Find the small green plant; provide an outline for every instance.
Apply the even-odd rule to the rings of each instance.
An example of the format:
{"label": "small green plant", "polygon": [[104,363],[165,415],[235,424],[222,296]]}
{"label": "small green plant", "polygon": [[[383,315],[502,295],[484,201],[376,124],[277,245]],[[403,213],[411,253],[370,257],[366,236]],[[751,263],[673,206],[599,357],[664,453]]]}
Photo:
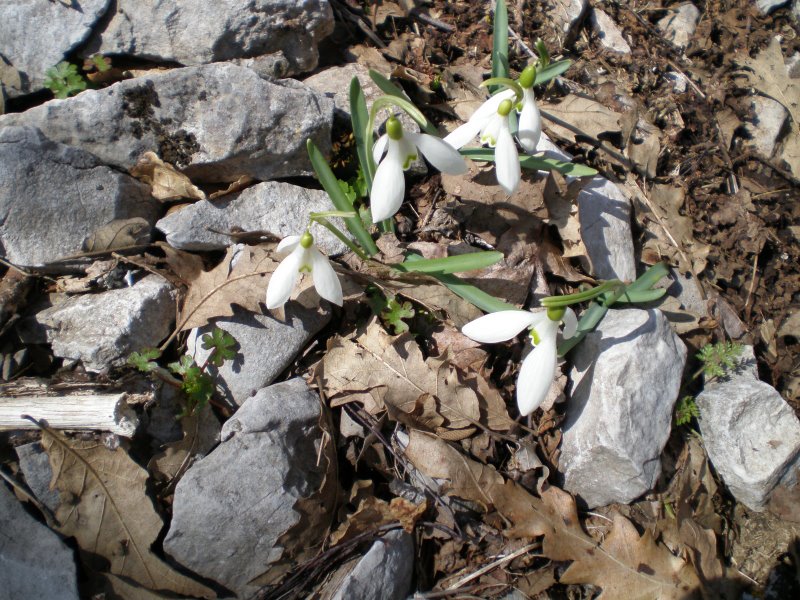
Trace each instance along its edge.
{"label": "small green plant", "polygon": [[724,376],[726,371],[733,369],[737,364],[743,350],[743,345],[728,341],[704,346],[696,356],[703,364],[701,371],[704,376],[708,378],[716,378]]}
{"label": "small green plant", "polygon": [[699,410],[693,396],[687,395],[680,399],[676,405],[675,412],[675,421],[676,425],[680,426],[689,424],[693,419],[699,417]]}
{"label": "small green plant", "polygon": [[76,94],[87,89],[87,81],[79,71],[76,65],[63,61],[47,70],[44,85],[53,92],[54,96],[59,99],[64,99]]}
{"label": "small green plant", "polygon": [[[194,414],[209,402],[215,391],[214,379],[207,371],[208,365],[222,366],[226,360],[232,360],[237,356],[238,344],[231,334],[217,327],[202,337],[202,348],[212,351],[202,365],[198,365],[190,355],[183,355],[180,360],[169,364],[167,370],[156,362],[161,356],[160,350],[151,348],[132,353],[128,359],[128,364],[143,372],[152,374],[169,384],[179,388],[185,393],[186,405],[179,417],[189,416]],[[171,373],[180,377],[176,378]]]}
{"label": "small green plant", "polygon": [[381,291],[374,287],[368,289],[368,300],[373,312],[380,317],[387,329],[391,328],[396,336],[409,331],[409,325],[402,319],[410,319],[414,317],[416,313],[411,303],[407,301],[401,301],[395,296],[390,294],[384,295]]}
{"label": "small green plant", "polygon": [[[727,371],[735,368],[743,351],[743,345],[728,341],[705,345],[695,356],[703,365],[691,376],[690,383],[703,375],[707,381],[724,376]],[[686,395],[676,403],[674,416],[676,426],[686,425],[699,416],[699,410],[694,396]]]}

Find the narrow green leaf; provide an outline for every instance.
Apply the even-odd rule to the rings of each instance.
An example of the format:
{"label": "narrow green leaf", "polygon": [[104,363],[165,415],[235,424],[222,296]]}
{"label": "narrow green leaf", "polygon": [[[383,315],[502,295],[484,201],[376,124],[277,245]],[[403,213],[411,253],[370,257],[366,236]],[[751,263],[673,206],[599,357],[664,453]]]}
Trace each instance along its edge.
{"label": "narrow green leaf", "polygon": [[466,254],[435,259],[426,259],[420,258],[415,255],[411,255],[406,258],[406,262],[393,266],[405,272],[437,273],[446,274],[462,272],[480,269],[493,265],[503,259],[503,253],[496,251],[482,251]]}
{"label": "narrow green leaf", "polygon": [[658,283],[662,278],[668,276],[670,270],[665,262],[659,262],[650,267],[635,281],[627,287],[626,292],[634,292],[652,289],[654,285]]}
{"label": "narrow green leaf", "polygon": [[366,129],[369,116],[363,91],[357,77],[353,77],[350,84],[349,96],[350,100],[350,109],[352,126],[357,152],[358,159],[367,185],[367,189],[371,190],[373,177],[374,173],[371,170],[373,166],[370,156],[373,143],[372,135],[367,139]]}
{"label": "narrow green leaf", "polygon": [[[337,210],[344,211],[354,211],[353,206],[339,185],[338,181],[324,157],[310,138],[307,142],[307,149],[313,167],[322,186],[328,194]],[[379,251],[374,241],[358,217],[350,217],[344,219],[345,224],[361,246],[369,256],[376,255]]]}
{"label": "narrow green leaf", "polygon": [[492,67],[492,78],[505,78],[509,77],[508,46],[508,16],[505,0],[497,0],[494,13],[493,36]]}
{"label": "narrow green leaf", "polygon": [[[430,273],[431,276],[438,280],[449,289],[462,298],[485,312],[496,312],[506,310],[519,310],[516,306],[505,302],[496,298],[474,286],[466,283],[456,276],[452,274]],[[406,258],[405,264],[423,259],[415,255],[411,255]]]}
{"label": "narrow green leaf", "polygon": [[[556,159],[544,157],[528,156],[523,156],[520,160],[520,165],[524,168],[530,170],[552,171],[553,170],[563,174],[575,177],[583,177],[596,175],[597,171],[585,165],[563,161]],[[486,148],[461,148],[461,154],[473,160],[494,162],[494,150]]]}
{"label": "narrow green leaf", "polygon": [[537,71],[534,85],[540,85],[548,82],[568,70],[572,66],[572,61],[567,59],[551,63],[547,66]]}
{"label": "narrow green leaf", "polygon": [[616,303],[624,304],[643,303],[652,302],[661,298],[666,294],[667,290],[663,288],[658,289],[642,290],[629,290],[631,289],[626,290],[616,301]]}

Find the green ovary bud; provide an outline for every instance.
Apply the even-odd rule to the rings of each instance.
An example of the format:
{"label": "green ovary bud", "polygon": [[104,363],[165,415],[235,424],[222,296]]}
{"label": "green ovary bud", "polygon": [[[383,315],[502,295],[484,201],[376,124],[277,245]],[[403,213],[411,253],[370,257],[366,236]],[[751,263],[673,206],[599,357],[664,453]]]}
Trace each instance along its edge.
{"label": "green ovary bud", "polygon": [[503,117],[507,117],[513,108],[513,104],[511,100],[506,99],[501,102],[497,110],[498,114]]}
{"label": "green ovary bud", "polygon": [[528,65],[523,71],[519,77],[518,82],[523,89],[528,89],[532,87],[535,81],[536,77],[536,69],[534,65]]}
{"label": "green ovary bud", "polygon": [[390,139],[394,140],[398,140],[402,139],[403,135],[403,131],[402,126],[400,122],[396,117],[392,116],[387,120],[386,125],[386,131]]}
{"label": "green ovary bud", "polygon": [[547,309],[547,315],[550,320],[556,322],[560,322],[563,318],[566,311],[565,307],[551,307]]}
{"label": "green ovary bud", "polygon": [[306,249],[310,248],[314,243],[314,239],[311,233],[307,231],[300,237],[300,246]]}

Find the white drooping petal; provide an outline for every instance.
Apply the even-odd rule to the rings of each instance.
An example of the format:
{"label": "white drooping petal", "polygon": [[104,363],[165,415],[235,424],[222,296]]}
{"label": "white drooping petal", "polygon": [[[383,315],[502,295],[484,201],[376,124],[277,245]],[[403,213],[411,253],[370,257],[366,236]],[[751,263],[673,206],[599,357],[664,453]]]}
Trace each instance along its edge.
{"label": "white drooping petal", "polygon": [[498,184],[502,187],[507,194],[512,194],[517,188],[519,184],[521,176],[521,170],[517,148],[510,132],[507,118],[502,118],[497,140],[495,151],[495,165]]}
{"label": "white drooping petal", "polygon": [[288,300],[299,276],[299,270],[307,261],[307,250],[298,244],[294,249],[278,266],[273,273],[268,284],[266,302],[268,310],[274,309],[285,304]]}
{"label": "white drooping petal", "polygon": [[513,90],[505,90],[491,97],[480,106],[471,116],[467,122],[457,128],[442,140],[456,149],[459,149],[468,143],[481,133],[487,123],[495,115],[500,104],[506,99],[511,99],[515,96]]}
{"label": "white drooping petal", "polygon": [[541,338],[540,342],[523,361],[517,381],[516,395],[519,411],[522,416],[526,416],[532,413],[545,399],[556,372],[557,360],[557,351],[555,335],[546,335]]}
{"label": "white drooping petal", "polygon": [[376,142],[373,147],[373,158],[375,163],[379,163],[383,155],[386,150],[387,144],[389,138],[387,134],[382,134]]}
{"label": "white drooping petal", "polygon": [[578,324],[578,320],[573,310],[567,307],[562,318],[563,328],[563,337],[565,340],[573,337],[577,331]]}
{"label": "white drooping petal", "polygon": [[339,306],[343,305],[343,296],[341,284],[328,258],[315,247],[309,249],[313,280],[315,288],[321,297]]}
{"label": "white drooping petal", "polygon": [[440,139],[431,135],[410,132],[406,132],[405,135],[418,149],[435,168],[442,172],[454,175],[462,174],[467,171],[467,166],[463,158],[460,153],[447,143]]}
{"label": "white drooping petal", "polygon": [[458,127],[444,138],[443,141],[455,149],[459,149],[474,139],[481,131],[485,124],[485,120],[476,120],[470,119],[468,122]]}
{"label": "white drooping petal", "polygon": [[528,311],[516,310],[509,310],[490,313],[472,321],[463,326],[462,333],[475,341],[483,343],[497,343],[511,339],[525,329],[532,327],[540,321],[542,313],[532,313]]}
{"label": "white drooping petal", "polygon": [[539,110],[536,104],[532,89],[525,89],[523,98],[522,109],[519,118],[517,135],[520,143],[527,153],[531,153],[535,152],[542,132],[541,118]]}
{"label": "white drooping petal", "polygon": [[404,196],[405,186],[403,171],[403,163],[405,159],[402,146],[394,140],[389,140],[387,153],[377,168],[373,182],[371,194],[371,210],[373,223],[377,223],[391,217],[399,210]]}
{"label": "white drooping petal", "polygon": [[276,252],[288,251],[292,251],[299,243],[302,236],[293,235],[292,236],[288,236],[282,239],[276,248]]}

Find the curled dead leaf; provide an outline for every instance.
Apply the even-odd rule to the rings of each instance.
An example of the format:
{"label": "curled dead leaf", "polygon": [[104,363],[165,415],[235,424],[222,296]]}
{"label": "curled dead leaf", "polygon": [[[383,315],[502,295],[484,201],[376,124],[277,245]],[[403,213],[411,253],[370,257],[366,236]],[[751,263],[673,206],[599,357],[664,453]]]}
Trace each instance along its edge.
{"label": "curled dead leaf", "polygon": [[206,199],[205,193],[191,183],[189,178],[175,169],[172,165],[163,161],[153,151],[148,151],[141,156],[134,167],[130,171],[132,176],[150,185],[152,189],[151,193],[153,197],[159,200],[175,200],[181,198],[188,198],[198,200]]}

